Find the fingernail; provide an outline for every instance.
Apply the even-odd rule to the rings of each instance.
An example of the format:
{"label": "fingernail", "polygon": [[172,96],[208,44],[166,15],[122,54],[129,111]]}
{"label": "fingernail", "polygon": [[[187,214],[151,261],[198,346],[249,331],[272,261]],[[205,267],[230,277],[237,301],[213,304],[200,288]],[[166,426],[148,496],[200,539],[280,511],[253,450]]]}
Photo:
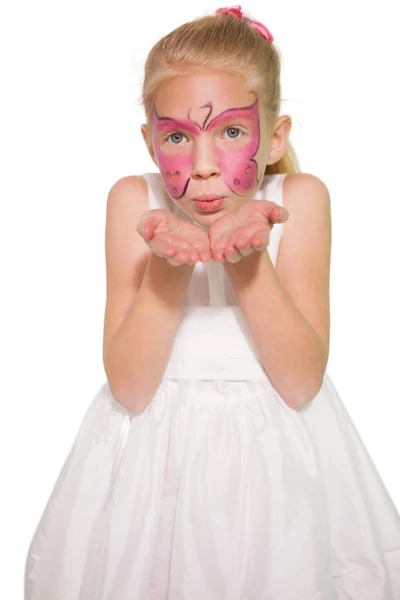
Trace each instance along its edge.
{"label": "fingernail", "polygon": [[284,215],[284,211],[283,207],[280,207],[280,211],[279,220],[281,220],[282,219]]}

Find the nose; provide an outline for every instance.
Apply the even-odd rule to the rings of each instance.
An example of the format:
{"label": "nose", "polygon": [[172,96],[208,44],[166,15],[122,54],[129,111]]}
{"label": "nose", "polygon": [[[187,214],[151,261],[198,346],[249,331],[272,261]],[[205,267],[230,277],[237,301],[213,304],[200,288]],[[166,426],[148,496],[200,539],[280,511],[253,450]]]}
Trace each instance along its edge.
{"label": "nose", "polygon": [[220,175],[220,168],[213,143],[211,139],[206,139],[201,136],[196,140],[193,152],[192,175],[192,179],[206,179],[212,177],[216,177]]}

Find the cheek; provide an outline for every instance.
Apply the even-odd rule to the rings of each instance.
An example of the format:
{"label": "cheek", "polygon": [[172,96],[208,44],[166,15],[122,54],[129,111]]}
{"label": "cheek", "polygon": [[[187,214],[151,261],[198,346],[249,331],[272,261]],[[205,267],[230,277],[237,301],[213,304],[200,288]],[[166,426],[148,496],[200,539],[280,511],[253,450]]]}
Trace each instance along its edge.
{"label": "cheek", "polygon": [[192,167],[192,158],[191,154],[186,155],[174,153],[173,155],[162,152],[157,141],[154,146],[157,159],[162,177],[168,193],[175,199],[182,197],[185,193],[190,179]]}
{"label": "cheek", "polygon": [[218,150],[220,164],[223,178],[230,189],[239,195],[245,195],[253,188],[257,186],[257,162],[253,159],[258,149],[258,135],[254,133],[249,144],[242,148],[234,151],[222,150]]}

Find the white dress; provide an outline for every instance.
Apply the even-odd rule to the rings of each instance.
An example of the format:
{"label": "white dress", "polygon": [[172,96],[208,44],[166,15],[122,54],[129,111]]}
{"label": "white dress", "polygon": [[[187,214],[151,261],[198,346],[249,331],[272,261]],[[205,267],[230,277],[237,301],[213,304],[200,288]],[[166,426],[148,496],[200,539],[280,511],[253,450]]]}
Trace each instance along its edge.
{"label": "white dress", "polygon": [[[197,263],[186,298],[183,316],[164,377],[153,399],[141,415],[133,416],[114,400],[106,381],[92,400],[29,547],[25,576],[25,600],[400,600],[400,516],[327,373],[320,391],[308,406],[298,411],[289,408],[274,388],[261,364],[222,263]],[[147,173],[150,208],[167,208],[187,218],[168,198],[159,173]],[[256,197],[282,204],[283,174],[266,176]],[[275,266],[283,224],[273,226],[267,250]]]}

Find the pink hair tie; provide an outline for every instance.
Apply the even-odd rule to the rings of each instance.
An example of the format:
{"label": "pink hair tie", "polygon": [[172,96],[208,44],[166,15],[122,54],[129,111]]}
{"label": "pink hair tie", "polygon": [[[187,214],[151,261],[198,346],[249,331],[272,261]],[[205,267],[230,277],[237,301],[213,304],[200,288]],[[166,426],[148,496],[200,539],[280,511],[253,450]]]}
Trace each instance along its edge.
{"label": "pink hair tie", "polygon": [[245,19],[248,22],[249,26],[256,30],[270,43],[272,43],[274,39],[270,31],[261,23],[243,15],[240,4],[235,6],[217,9],[215,12],[217,15],[222,13],[231,15],[241,20]]}

